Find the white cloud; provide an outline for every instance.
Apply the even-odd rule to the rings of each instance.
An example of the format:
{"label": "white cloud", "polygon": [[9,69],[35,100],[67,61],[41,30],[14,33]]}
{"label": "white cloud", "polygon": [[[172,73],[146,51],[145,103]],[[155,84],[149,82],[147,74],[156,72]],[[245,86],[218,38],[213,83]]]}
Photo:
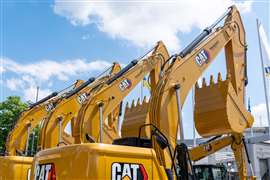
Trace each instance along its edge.
{"label": "white cloud", "polygon": [[251,0],[247,0],[249,1],[245,1],[241,3],[236,3],[237,8],[238,8],[241,13],[247,13],[251,12],[252,8],[252,5],[253,1]]}
{"label": "white cloud", "polygon": [[45,81],[43,80],[48,80],[53,77],[55,77],[60,80],[66,80],[71,76],[72,76],[91,71],[101,70],[111,65],[111,63],[104,61],[94,61],[88,62],[84,59],[80,59],[68,60],[60,62],[55,61],[51,60],[43,60],[30,64],[20,64],[14,61],[4,57],[3,62],[3,66],[6,71],[8,71],[23,75],[28,75],[39,79],[40,80]]}
{"label": "white cloud", "polygon": [[10,90],[14,91],[21,88],[23,86],[24,82],[20,79],[15,78],[11,78],[6,80],[6,85]]}
{"label": "white cloud", "polygon": [[125,1],[121,2],[117,1],[69,1],[55,0],[54,11],[55,13],[68,19],[74,26],[85,26],[91,24],[95,24],[99,30],[106,33],[111,37],[124,39],[129,41],[140,47],[146,47],[153,46],[157,41],[162,40],[164,41],[170,50],[179,50],[180,46],[180,42],[178,38],[179,33],[189,32],[194,27],[203,28],[210,24],[222,14],[226,11],[227,8],[233,4],[237,5],[241,12],[245,13],[251,11],[252,1],[236,2],[236,3],[232,0],[202,0],[174,1],[131,1],[129,2]]}
{"label": "white cloud", "polygon": [[[24,93],[24,98],[31,101],[31,102],[35,102],[36,99],[37,89],[35,86],[32,86],[28,87],[28,88],[24,90],[23,95]],[[40,97],[37,99],[42,99],[42,98],[47,96],[53,92],[49,89],[39,89],[38,93],[38,97]]]}
{"label": "white cloud", "polygon": [[81,37],[82,40],[86,40],[90,38],[90,34],[86,34]]}
{"label": "white cloud", "polygon": [[97,61],[88,61],[84,59],[67,60],[59,62],[51,60],[45,60],[37,61],[33,63],[29,64],[22,64],[10,59],[6,58],[2,58],[4,73],[11,73],[11,77],[4,80],[5,84],[10,90],[15,91],[20,91],[24,94],[24,99],[27,100],[35,101],[36,91],[36,87],[38,86],[40,87],[39,94],[39,99],[40,99],[48,95],[53,91],[49,89],[53,86],[52,78],[60,81],[64,81],[68,80],[72,77],[77,76],[81,76],[84,74],[88,74],[94,71],[101,71],[112,65],[112,63],[105,61],[95,60]]}
{"label": "white cloud", "polygon": [[264,126],[268,126],[267,113],[266,105],[265,103],[261,103],[256,105],[251,108],[252,115],[253,115],[255,120],[253,126],[256,127]]}
{"label": "white cloud", "polygon": [[[13,91],[21,91],[21,89],[25,100],[30,100],[31,102],[35,102],[36,99],[37,87],[38,86],[35,79],[29,76],[25,75],[20,78],[10,78],[5,81],[8,88]],[[42,88],[43,89],[39,89],[39,92],[38,99],[40,99],[50,94],[51,92],[51,90]]]}
{"label": "white cloud", "polygon": [[0,73],[3,73],[4,71],[4,69],[2,65],[0,67]]}

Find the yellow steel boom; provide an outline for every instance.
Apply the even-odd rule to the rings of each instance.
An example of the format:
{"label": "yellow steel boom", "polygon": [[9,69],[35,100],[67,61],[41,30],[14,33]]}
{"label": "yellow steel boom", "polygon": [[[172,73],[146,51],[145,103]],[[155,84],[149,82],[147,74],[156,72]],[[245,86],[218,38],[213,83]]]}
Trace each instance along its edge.
{"label": "yellow steel boom", "polygon": [[[106,119],[111,113],[114,109],[118,107],[121,102],[128,94],[148,73],[152,73],[153,77],[156,73],[153,73],[159,65],[163,63],[163,60],[167,58],[166,55],[168,54],[163,43],[159,41],[157,45],[153,50],[148,56],[138,61],[136,60],[132,61],[128,66],[123,69],[112,78],[106,82],[102,88],[95,94],[94,92],[91,99],[84,104],[80,110],[78,116],[78,127],[75,127],[80,129],[80,133],[77,137],[77,143],[84,142],[88,142],[85,135],[90,135],[96,142],[100,142],[111,143],[114,138],[119,134],[113,129],[106,125]],[[101,129],[98,132],[97,129]],[[118,117],[114,118],[117,119]]]}
{"label": "yellow steel boom", "polygon": [[[68,122],[71,122],[71,133],[75,131],[74,126],[77,120],[78,113],[83,104],[87,101],[92,98],[92,90],[98,86],[106,81],[121,69],[120,65],[118,63],[114,63],[112,67],[111,67],[106,71],[99,77],[97,79],[91,78],[76,89],[75,89],[65,96],[63,100],[58,104],[57,108],[53,110],[48,118],[44,121],[40,140],[41,148],[42,149],[50,148],[55,147],[61,144],[61,143],[66,144],[73,144],[75,139],[71,136],[61,136],[65,133],[64,130]],[[104,73],[109,72],[106,74]]]}

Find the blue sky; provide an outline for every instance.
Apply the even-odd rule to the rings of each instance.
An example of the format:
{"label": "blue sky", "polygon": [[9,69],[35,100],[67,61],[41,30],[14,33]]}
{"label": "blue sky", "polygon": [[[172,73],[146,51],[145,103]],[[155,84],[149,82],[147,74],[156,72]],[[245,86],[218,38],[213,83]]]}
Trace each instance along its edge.
{"label": "blue sky", "polygon": [[[256,18],[259,18],[269,38],[270,31],[270,3],[266,1],[227,1],[223,0],[211,1],[182,1],[177,3],[173,1],[149,1],[145,3],[140,1],[108,2],[86,2],[82,1],[69,3],[60,1],[13,1],[1,0],[1,79],[0,83],[1,89],[1,102],[9,95],[17,95],[22,97],[24,101],[35,99],[35,86],[41,86],[40,96],[44,96],[50,92],[60,90],[70,85],[77,79],[85,80],[99,73],[115,61],[125,64],[141,56],[154,45],[156,41],[163,39],[171,52],[178,52],[196,36],[199,32],[222,14],[230,4],[236,3],[241,11],[243,21],[245,26],[248,46],[248,68],[249,84],[247,88],[247,97],[250,97],[256,119],[256,125],[266,125],[266,117],[258,45],[256,25]],[[185,127],[192,128],[192,112],[190,96],[184,106],[184,115]],[[211,73],[215,75],[221,70],[224,78],[225,63],[217,60],[204,75],[208,80]],[[129,100],[140,94],[138,87],[128,98]],[[217,58],[222,59],[223,53]],[[144,94],[148,91],[144,88]],[[192,135],[188,132],[187,137]]]}

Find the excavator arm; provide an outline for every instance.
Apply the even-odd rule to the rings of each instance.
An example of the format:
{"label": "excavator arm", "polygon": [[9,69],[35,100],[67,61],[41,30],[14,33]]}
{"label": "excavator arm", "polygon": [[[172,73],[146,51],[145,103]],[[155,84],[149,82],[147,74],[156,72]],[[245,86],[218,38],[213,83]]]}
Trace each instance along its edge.
{"label": "excavator arm", "polygon": [[[32,128],[36,127],[39,122],[43,120],[42,118],[46,117],[46,116],[48,112],[46,111],[49,110],[47,103],[39,104],[37,103],[36,105],[31,107],[27,110],[21,113],[17,122],[15,126],[9,134],[7,140],[6,145],[6,149],[7,155],[17,155],[17,153],[21,155],[27,155],[26,151],[28,148],[28,142],[30,134]],[[58,95],[56,94],[58,93],[53,93],[45,98],[41,101],[39,102],[44,102]],[[50,101],[53,102],[54,100]],[[43,100],[46,99],[45,101]]]}
{"label": "excavator arm", "polygon": [[[168,61],[170,65],[164,72],[158,83],[154,93],[150,100],[150,113],[149,111],[150,122],[155,125],[168,137],[169,143],[173,148],[176,147],[178,128],[180,132],[180,141],[183,140],[184,136],[182,125],[181,109],[188,93],[192,87],[200,77],[204,71],[208,68],[220,51],[225,48],[227,68],[227,73],[232,77],[230,82],[226,81],[227,85],[231,83],[233,88],[230,87],[231,98],[237,103],[232,104],[233,112],[238,115],[232,116],[240,119],[232,119],[239,128],[236,128],[240,134],[244,129],[249,127],[253,124],[253,119],[249,112],[244,108],[244,89],[246,80],[246,61],[245,57],[246,51],[245,33],[241,18],[239,13],[235,6],[232,6],[225,15],[220,18],[214,25],[209,28],[207,28],[189,45],[180,53],[171,57]],[[156,151],[160,164],[164,166],[166,169],[171,168],[171,159],[167,150],[162,150],[154,141],[153,146]],[[224,24],[218,28],[214,28],[217,24],[223,20],[226,17]],[[214,129],[216,127],[212,123],[210,128]],[[218,117],[217,115],[216,124],[217,124]]]}
{"label": "excavator arm", "polygon": [[[97,78],[90,78],[89,80],[82,84],[77,88],[67,94],[50,115],[43,124],[41,136],[41,149],[52,148],[50,147],[55,147],[61,144],[73,144],[75,139],[71,136],[63,136],[66,125],[71,121],[71,132],[77,131],[73,129],[75,121],[76,122],[79,110],[84,102],[89,100],[92,94],[91,91],[93,88],[105,82],[116,73],[120,71],[121,67],[118,63],[114,63],[114,64]],[[117,112],[119,112],[119,108],[118,106]],[[110,117],[109,120],[110,122]]]}
{"label": "excavator arm", "polygon": [[[41,121],[45,120],[47,116],[55,107],[61,100],[62,97],[60,93],[55,92],[50,95],[46,97],[31,105],[30,105],[29,109],[28,109],[20,114],[19,118],[11,132],[9,134],[6,143],[6,149],[7,155],[27,155],[28,143],[28,142],[32,129],[36,127]],[[74,88],[75,87],[82,83],[80,80],[73,84]]]}
{"label": "excavator arm", "polygon": [[[250,160],[247,151],[245,143],[245,141],[242,135],[238,134],[233,134],[231,135],[227,135],[220,138],[214,139],[201,144],[198,146],[190,149],[189,151],[190,159],[193,161],[198,161],[205,157],[210,155],[230,145],[232,150],[233,150],[238,169],[239,176],[241,180],[246,179],[257,179],[253,176],[247,176],[247,170],[246,165],[247,163],[251,166]],[[252,172],[253,171],[252,167],[250,167]],[[253,174],[253,172],[250,173]]]}
{"label": "excavator arm", "polygon": [[[74,139],[78,143],[83,142],[87,142],[87,136],[91,136],[95,141],[100,142],[111,143],[114,138],[118,136],[118,133],[105,124],[107,118],[115,108],[117,108],[122,101],[137,84],[149,73],[156,78],[156,74],[152,72],[162,64],[164,60],[168,57],[168,53],[163,43],[159,41],[157,45],[152,51],[153,52],[147,54],[147,56],[140,60],[135,60],[133,61],[113,77],[107,81],[105,85],[97,93],[93,93],[91,100],[87,101],[80,110],[78,117],[78,127],[80,130],[80,136]],[[119,117],[115,117],[116,120]]]}
{"label": "excavator arm", "polygon": [[218,151],[227,146],[231,145],[234,139],[232,136],[224,136],[226,137],[222,137],[215,140],[212,140],[208,142],[200,144],[200,145],[189,150],[190,157],[192,161],[197,161]]}

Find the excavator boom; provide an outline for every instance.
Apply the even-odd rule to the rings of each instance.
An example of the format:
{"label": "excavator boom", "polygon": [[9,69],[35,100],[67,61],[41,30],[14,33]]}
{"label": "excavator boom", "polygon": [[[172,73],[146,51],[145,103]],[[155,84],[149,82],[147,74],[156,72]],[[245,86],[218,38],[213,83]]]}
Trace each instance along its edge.
{"label": "excavator boom", "polygon": [[71,123],[71,135],[75,132],[74,125],[77,119],[78,113],[83,104],[91,98],[93,89],[101,85],[114,75],[115,73],[119,72],[121,68],[118,63],[114,63],[114,64],[99,76],[96,78],[90,78],[89,80],[82,84],[77,88],[67,94],[62,101],[58,104],[57,108],[53,111],[43,124],[40,143],[41,145],[41,149],[45,149],[54,147],[58,146],[62,144],[72,144],[75,142],[73,136],[67,135],[63,136],[61,134],[66,134],[64,130],[69,121]]}
{"label": "excavator boom", "polygon": [[[77,136],[77,143],[84,142],[88,142],[87,137],[89,134],[96,142],[111,143],[113,139],[118,136],[118,132],[115,131],[107,125],[105,121],[112,111],[120,105],[123,100],[129,93],[148,73],[152,73],[154,77],[153,71],[157,69],[154,69],[159,66],[167,55],[167,50],[162,42],[158,42],[155,48],[143,58],[139,60],[134,60],[119,72],[115,76],[108,80],[102,89],[95,94],[94,92],[90,101],[86,102],[80,110],[78,117],[78,127],[80,130],[79,136]],[[119,117],[112,117],[117,120]]]}

